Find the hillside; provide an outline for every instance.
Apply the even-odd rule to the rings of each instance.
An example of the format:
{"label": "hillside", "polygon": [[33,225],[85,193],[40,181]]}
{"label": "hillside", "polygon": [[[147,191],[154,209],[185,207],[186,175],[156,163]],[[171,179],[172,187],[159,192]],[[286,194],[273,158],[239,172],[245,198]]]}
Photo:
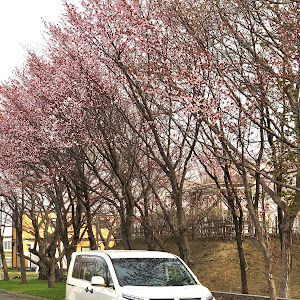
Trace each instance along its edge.
{"label": "hillside", "polygon": [[[235,240],[231,241],[216,240],[210,239],[195,240],[190,242],[192,255],[195,262],[194,270],[201,283],[208,287],[212,291],[234,292],[241,293],[241,288],[239,266],[239,262]],[[247,272],[248,278],[249,294],[268,295],[267,290],[268,290],[266,281],[264,277],[264,268],[262,255],[257,240],[253,238],[245,238],[244,243],[244,247],[248,268]],[[294,248],[293,267],[291,279],[291,296],[295,299],[300,299],[300,236],[294,238]],[[273,262],[275,270],[275,278],[277,282],[276,288],[279,289],[279,285],[281,265],[279,240],[276,237],[271,240],[273,248]],[[178,254],[176,247],[171,241],[166,241],[166,248],[168,252]],[[137,249],[146,249],[143,242],[136,240],[134,246]],[[116,245],[115,249],[121,249],[122,245]]]}

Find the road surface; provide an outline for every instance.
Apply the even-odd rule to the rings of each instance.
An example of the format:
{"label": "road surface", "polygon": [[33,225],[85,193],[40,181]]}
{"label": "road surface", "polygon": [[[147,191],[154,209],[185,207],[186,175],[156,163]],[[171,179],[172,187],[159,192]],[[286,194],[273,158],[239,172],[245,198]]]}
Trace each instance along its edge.
{"label": "road surface", "polygon": [[19,294],[16,293],[3,290],[0,289],[0,299],[3,300],[45,300],[45,298],[31,296]]}

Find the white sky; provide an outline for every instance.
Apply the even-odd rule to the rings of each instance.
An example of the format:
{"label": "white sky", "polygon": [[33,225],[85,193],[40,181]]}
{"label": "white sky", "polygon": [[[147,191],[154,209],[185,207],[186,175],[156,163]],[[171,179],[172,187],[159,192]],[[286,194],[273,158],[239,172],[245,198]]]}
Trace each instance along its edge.
{"label": "white sky", "polygon": [[[22,67],[26,54],[25,47],[29,46],[32,48],[37,49],[39,45],[43,44],[43,38],[44,26],[42,20],[58,23],[63,11],[63,5],[61,0],[0,0],[0,82],[6,80],[12,73],[15,67]],[[73,0],[68,2],[79,4],[80,0]]]}
{"label": "white sky", "polygon": [[[0,0],[0,82],[8,79],[12,74],[16,67],[22,67],[25,60],[26,54],[25,47],[29,46],[31,48],[38,49],[44,42],[43,38],[44,26],[42,19],[46,21],[58,23],[63,11],[63,7],[62,0]],[[11,235],[11,227],[7,227],[5,231],[5,235]],[[69,2],[79,5],[80,0],[69,0]]]}

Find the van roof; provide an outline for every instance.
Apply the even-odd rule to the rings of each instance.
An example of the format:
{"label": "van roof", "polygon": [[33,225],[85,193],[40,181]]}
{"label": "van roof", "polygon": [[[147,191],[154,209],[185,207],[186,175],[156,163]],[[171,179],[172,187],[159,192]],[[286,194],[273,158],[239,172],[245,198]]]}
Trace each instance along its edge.
{"label": "van roof", "polygon": [[87,251],[77,252],[76,255],[89,255],[106,254],[113,259],[116,258],[173,258],[177,257],[175,255],[170,253],[157,251],[137,250],[90,250],[92,251]]}

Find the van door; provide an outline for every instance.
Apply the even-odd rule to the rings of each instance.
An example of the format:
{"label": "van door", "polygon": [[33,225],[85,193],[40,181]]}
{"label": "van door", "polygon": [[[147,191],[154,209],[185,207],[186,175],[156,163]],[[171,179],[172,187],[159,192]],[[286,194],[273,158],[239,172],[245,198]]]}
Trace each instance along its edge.
{"label": "van door", "polygon": [[80,268],[78,274],[73,274],[77,277],[74,280],[74,284],[75,288],[74,291],[75,299],[78,300],[86,300],[90,299],[90,290],[86,287],[89,287],[91,279],[94,273],[95,268],[94,261],[94,257],[92,256],[82,256],[80,260]]}
{"label": "van door", "polygon": [[101,276],[105,279],[106,287],[92,286],[90,282],[88,286],[87,287],[88,293],[86,293],[90,295],[85,299],[94,300],[115,300],[117,299],[117,295],[111,275],[106,262],[104,258],[99,256],[95,256],[97,257],[94,257],[94,264],[95,268],[94,271],[94,276]]}

